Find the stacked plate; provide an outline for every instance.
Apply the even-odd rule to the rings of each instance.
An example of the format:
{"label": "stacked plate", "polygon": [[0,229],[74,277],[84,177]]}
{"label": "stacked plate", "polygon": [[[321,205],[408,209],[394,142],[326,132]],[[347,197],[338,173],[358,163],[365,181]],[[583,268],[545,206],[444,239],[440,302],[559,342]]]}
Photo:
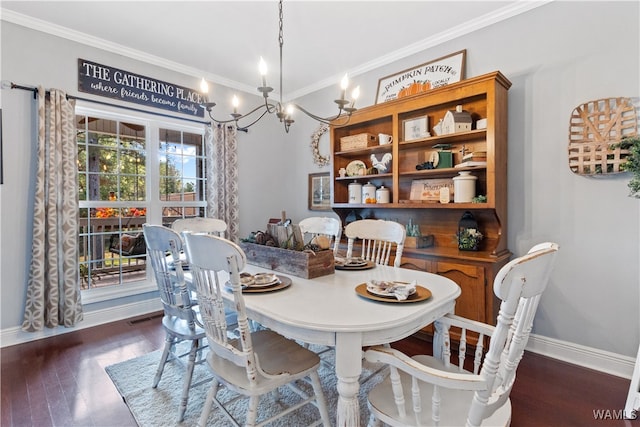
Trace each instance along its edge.
{"label": "stacked plate", "polygon": [[416,287],[415,283],[392,281],[377,281],[373,280],[368,283],[366,288],[369,293],[382,297],[404,299],[416,293]]}
{"label": "stacked plate", "polygon": [[247,273],[241,273],[240,275],[241,283],[243,288],[261,288],[273,286],[277,285],[280,281],[278,277],[274,274],[268,273],[258,273],[254,275]]}
{"label": "stacked plate", "polygon": [[[269,292],[285,288],[291,285],[291,279],[285,276],[281,276],[271,273],[258,273],[254,275],[247,273],[240,273],[241,284],[243,293],[250,293]],[[230,284],[227,282],[227,289],[231,290]]]}
{"label": "stacked plate", "polygon": [[375,266],[375,262],[365,260],[359,257],[344,258],[342,257],[335,257],[335,268],[345,270],[358,270],[371,268]]}

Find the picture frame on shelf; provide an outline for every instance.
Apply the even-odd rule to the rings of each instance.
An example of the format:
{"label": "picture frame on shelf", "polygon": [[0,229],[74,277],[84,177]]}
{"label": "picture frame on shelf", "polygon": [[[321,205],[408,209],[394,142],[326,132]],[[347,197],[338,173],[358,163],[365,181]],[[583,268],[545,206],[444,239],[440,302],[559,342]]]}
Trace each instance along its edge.
{"label": "picture frame on shelf", "polygon": [[330,176],[329,172],[325,172],[321,173],[317,173],[309,174],[308,183],[308,210],[331,210],[331,193]]}
{"label": "picture frame on shelf", "polygon": [[429,130],[429,120],[428,116],[423,116],[418,118],[403,120],[403,141],[410,141],[425,138],[430,136]]}
{"label": "picture frame on shelf", "polygon": [[[376,104],[378,104],[400,98],[400,91],[405,91],[415,84],[417,92],[437,88],[452,83],[458,82],[465,79],[466,55],[466,49],[461,50],[405,70],[389,75],[379,79],[376,97]],[[413,94],[412,90],[407,94]]]}

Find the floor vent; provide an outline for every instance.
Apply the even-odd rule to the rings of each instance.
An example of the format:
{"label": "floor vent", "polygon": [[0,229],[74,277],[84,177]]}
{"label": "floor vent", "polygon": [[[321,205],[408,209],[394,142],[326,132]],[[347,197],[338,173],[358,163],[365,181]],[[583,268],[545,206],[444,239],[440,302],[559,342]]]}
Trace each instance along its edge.
{"label": "floor vent", "polygon": [[135,325],[144,322],[157,319],[163,317],[163,313],[159,313],[154,315],[146,317],[143,317],[132,320],[127,323],[130,325]]}

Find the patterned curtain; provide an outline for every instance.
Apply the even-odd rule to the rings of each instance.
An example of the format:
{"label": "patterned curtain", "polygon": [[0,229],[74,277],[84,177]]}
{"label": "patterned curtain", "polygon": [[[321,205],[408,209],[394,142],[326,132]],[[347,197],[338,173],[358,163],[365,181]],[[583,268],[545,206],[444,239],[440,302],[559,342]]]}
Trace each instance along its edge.
{"label": "patterned curtain", "polygon": [[214,128],[207,126],[205,133],[207,156],[206,168],[207,184],[207,216],[224,220],[227,224],[227,238],[234,242],[238,243],[239,225],[238,192],[238,167],[237,144],[237,130],[235,126],[223,126],[219,125]]}
{"label": "patterned curtain", "polygon": [[50,89],[49,97],[41,86],[38,90],[38,130],[37,169],[34,211],[32,253],[22,329],[26,331],[40,331],[45,326],[51,328],[61,325],[71,327],[83,319],[78,268],[78,201],[77,156],[75,120],[75,101],[67,100],[65,92]]}

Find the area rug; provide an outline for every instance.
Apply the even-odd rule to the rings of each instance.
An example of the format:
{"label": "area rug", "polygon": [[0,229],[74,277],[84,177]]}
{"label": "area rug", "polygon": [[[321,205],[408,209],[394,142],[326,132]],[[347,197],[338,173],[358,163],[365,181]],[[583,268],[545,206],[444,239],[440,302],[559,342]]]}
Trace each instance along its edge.
{"label": "area rug", "polygon": [[[151,386],[162,351],[155,351],[146,355],[105,367],[107,372],[140,427],[181,426],[196,426],[211,381],[206,362],[196,366],[193,379],[194,386],[190,390],[188,406],[183,423],[176,422],[183,379],[183,367],[175,361],[167,364],[160,382],[156,390]],[[336,387],[336,379],[333,367],[333,350],[320,355],[326,363],[321,363],[319,371],[330,414],[332,425],[336,424],[335,417],[338,397]],[[366,402],[366,393],[383,378],[377,371],[381,367],[364,361],[362,379],[366,379],[360,389],[360,403],[361,425],[367,425],[368,413]],[[287,388],[281,388],[279,401],[271,394],[262,398],[258,410],[260,420],[281,409],[281,405],[288,405],[299,401],[299,397]],[[285,427],[307,425],[320,417],[317,410],[313,405],[307,405],[268,425]],[[214,404],[206,426],[224,427],[229,426],[230,422]],[[240,399],[230,406],[232,415],[242,423],[246,409],[247,399]],[[218,392],[218,398],[225,402],[236,395],[222,387]],[[311,389],[307,384],[300,384],[302,388]]]}

